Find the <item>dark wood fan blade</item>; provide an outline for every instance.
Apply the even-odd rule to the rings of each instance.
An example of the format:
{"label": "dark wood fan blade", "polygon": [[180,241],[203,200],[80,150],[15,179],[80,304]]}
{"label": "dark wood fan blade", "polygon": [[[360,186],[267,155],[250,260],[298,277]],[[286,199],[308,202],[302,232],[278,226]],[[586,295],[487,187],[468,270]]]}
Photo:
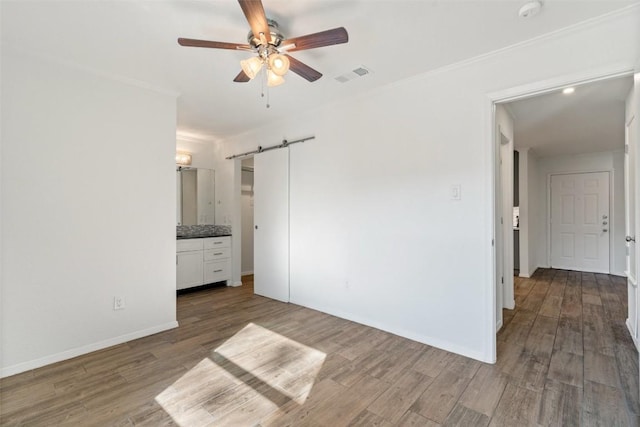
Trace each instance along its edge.
{"label": "dark wood fan blade", "polygon": [[311,49],[326,46],[345,43],[348,43],[348,33],[344,27],[341,27],[333,29],[307,35],[284,40],[281,45],[295,44],[295,47],[287,50],[289,52]]}
{"label": "dark wood fan blade", "polygon": [[267,42],[271,41],[270,31],[263,6],[261,0],[238,0],[244,14],[252,30],[254,37],[259,37],[260,33],[264,33]]}
{"label": "dark wood fan blade", "polygon": [[290,61],[290,65],[289,69],[295,73],[299,75],[310,82],[313,82],[317,80],[322,77],[322,74],[316,70],[301,62],[289,55],[286,55]]}
{"label": "dark wood fan blade", "polygon": [[240,73],[235,77],[233,81],[236,82],[247,82],[251,80],[246,74],[244,71],[240,71]]}
{"label": "dark wood fan blade", "polygon": [[194,47],[214,48],[221,49],[227,49],[236,50],[241,49],[245,50],[247,49],[252,50],[251,46],[247,44],[242,44],[221,42],[213,41],[202,40],[183,38],[178,38],[178,42],[181,46]]}

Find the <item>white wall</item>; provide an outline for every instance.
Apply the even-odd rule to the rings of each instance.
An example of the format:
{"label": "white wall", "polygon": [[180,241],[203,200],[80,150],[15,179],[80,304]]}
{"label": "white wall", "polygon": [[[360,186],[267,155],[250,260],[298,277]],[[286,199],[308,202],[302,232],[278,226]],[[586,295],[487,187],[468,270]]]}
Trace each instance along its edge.
{"label": "white wall", "polygon": [[[176,326],[175,283],[175,186],[174,169],[176,104],[174,95],[143,89],[79,69],[15,52],[3,45],[2,56],[2,250],[1,375],[5,376]],[[114,296],[124,297],[126,309],[113,311]]]}
{"label": "white wall", "polygon": [[[537,218],[537,228],[542,231],[538,234],[537,256],[540,267],[549,267],[548,240],[549,236],[548,221],[548,199],[549,195],[548,182],[549,174],[578,172],[601,171],[612,171],[611,178],[613,184],[610,196],[611,202],[611,214],[610,269],[612,274],[624,275],[626,259],[625,252],[624,195],[624,151],[619,151],[606,152],[544,158],[538,160],[539,173],[537,182],[538,190],[536,203],[540,208]],[[621,150],[625,142],[621,141]]]}
{"label": "white wall", "polygon": [[[640,45],[638,8],[611,17],[475,61],[409,79],[362,96],[310,111],[227,141],[226,155],[278,143],[281,139],[315,135],[317,139],[291,147],[290,231],[291,235],[290,283],[291,301],[357,321],[485,361],[495,361],[494,302],[491,246],[493,215],[493,141],[487,137],[491,124],[489,94],[541,81],[617,67],[632,67]],[[236,183],[237,198],[231,188],[222,205],[233,206],[234,222],[240,220],[239,162],[228,161],[220,172]],[[449,195],[452,184],[462,185],[462,201],[452,201]],[[234,272],[234,280],[239,280],[239,269]],[[234,245],[240,244],[234,234]]]}

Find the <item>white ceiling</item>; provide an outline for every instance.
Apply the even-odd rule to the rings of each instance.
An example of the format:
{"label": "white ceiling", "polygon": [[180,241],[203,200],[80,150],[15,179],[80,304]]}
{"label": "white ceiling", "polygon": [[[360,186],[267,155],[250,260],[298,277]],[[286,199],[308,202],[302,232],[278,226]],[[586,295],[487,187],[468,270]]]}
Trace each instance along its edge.
{"label": "white ceiling", "polygon": [[539,157],[546,157],[623,149],[625,138],[625,100],[633,84],[632,75],[576,86],[574,94],[566,95],[560,90],[506,104],[514,117],[514,144],[516,148],[528,147]]}
{"label": "white ceiling", "polygon": [[[288,74],[284,85],[270,90],[271,109],[266,109],[260,94],[260,82],[238,83],[231,82],[240,70],[239,61],[249,56],[247,52],[180,47],[175,40],[180,37],[244,43],[249,28],[237,2],[233,0],[199,1],[178,0],[150,1],[21,1],[1,0],[2,49],[9,47],[74,63],[180,93],[177,120],[179,133],[198,139],[223,138],[305,110],[449,64],[521,42],[638,2],[634,0],[545,0],[542,12],[531,20],[518,18],[518,10],[526,1],[477,0],[473,1],[443,0],[340,0],[263,0],[267,16],[278,21],[286,37],[299,36],[341,26],[348,30],[351,41],[347,44],[293,53],[294,57],[325,74],[318,82],[309,83],[293,73]],[[347,83],[340,83],[333,79],[361,65],[369,67],[375,73]]]}

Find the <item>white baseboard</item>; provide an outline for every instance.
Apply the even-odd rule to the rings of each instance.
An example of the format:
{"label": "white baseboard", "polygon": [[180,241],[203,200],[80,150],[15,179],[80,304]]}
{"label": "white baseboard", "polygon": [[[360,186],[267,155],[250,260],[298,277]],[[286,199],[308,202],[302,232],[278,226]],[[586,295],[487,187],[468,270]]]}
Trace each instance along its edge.
{"label": "white baseboard", "polygon": [[173,321],[165,324],[160,325],[105,340],[47,356],[37,359],[17,364],[0,369],[0,378],[6,377],[72,358],[123,343],[171,329],[175,328],[179,326],[177,321]]}
{"label": "white baseboard", "polygon": [[345,312],[341,310],[337,310],[305,301],[300,301],[294,298],[290,298],[290,303],[299,305],[344,319],[381,330],[392,334],[435,347],[440,349],[458,354],[486,363],[495,363],[495,360],[491,360],[491,356],[467,347],[411,331],[400,328],[393,327],[370,318],[360,316]]}
{"label": "white baseboard", "polygon": [[252,270],[250,271],[241,272],[241,276],[248,275],[253,275],[254,273],[254,271]]}
{"label": "white baseboard", "polygon": [[609,274],[616,276],[627,277],[627,273],[626,270],[622,270],[624,271],[611,271]]}
{"label": "white baseboard", "polygon": [[243,285],[242,281],[237,281],[233,282],[229,281],[229,285],[228,286],[234,287],[238,287]]}
{"label": "white baseboard", "polygon": [[640,345],[639,341],[635,338],[631,325],[628,318],[627,318],[625,323],[630,333],[632,339],[635,345],[636,349],[640,352]]}

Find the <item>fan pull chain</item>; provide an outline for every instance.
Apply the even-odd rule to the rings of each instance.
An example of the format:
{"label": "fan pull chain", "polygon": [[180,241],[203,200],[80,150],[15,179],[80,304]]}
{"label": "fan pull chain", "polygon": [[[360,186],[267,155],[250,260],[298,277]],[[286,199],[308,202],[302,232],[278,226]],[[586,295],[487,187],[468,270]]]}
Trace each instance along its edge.
{"label": "fan pull chain", "polygon": [[267,95],[266,106],[267,109],[270,108],[269,93],[269,89],[267,85],[267,92],[266,90]]}
{"label": "fan pull chain", "polygon": [[265,84],[266,86],[266,108],[270,108],[269,99],[269,90],[268,83],[267,78],[268,80],[268,75],[266,69],[266,67],[263,67],[260,71],[260,72],[263,76],[264,77],[260,79],[261,83],[261,97],[264,98],[265,96]]}

